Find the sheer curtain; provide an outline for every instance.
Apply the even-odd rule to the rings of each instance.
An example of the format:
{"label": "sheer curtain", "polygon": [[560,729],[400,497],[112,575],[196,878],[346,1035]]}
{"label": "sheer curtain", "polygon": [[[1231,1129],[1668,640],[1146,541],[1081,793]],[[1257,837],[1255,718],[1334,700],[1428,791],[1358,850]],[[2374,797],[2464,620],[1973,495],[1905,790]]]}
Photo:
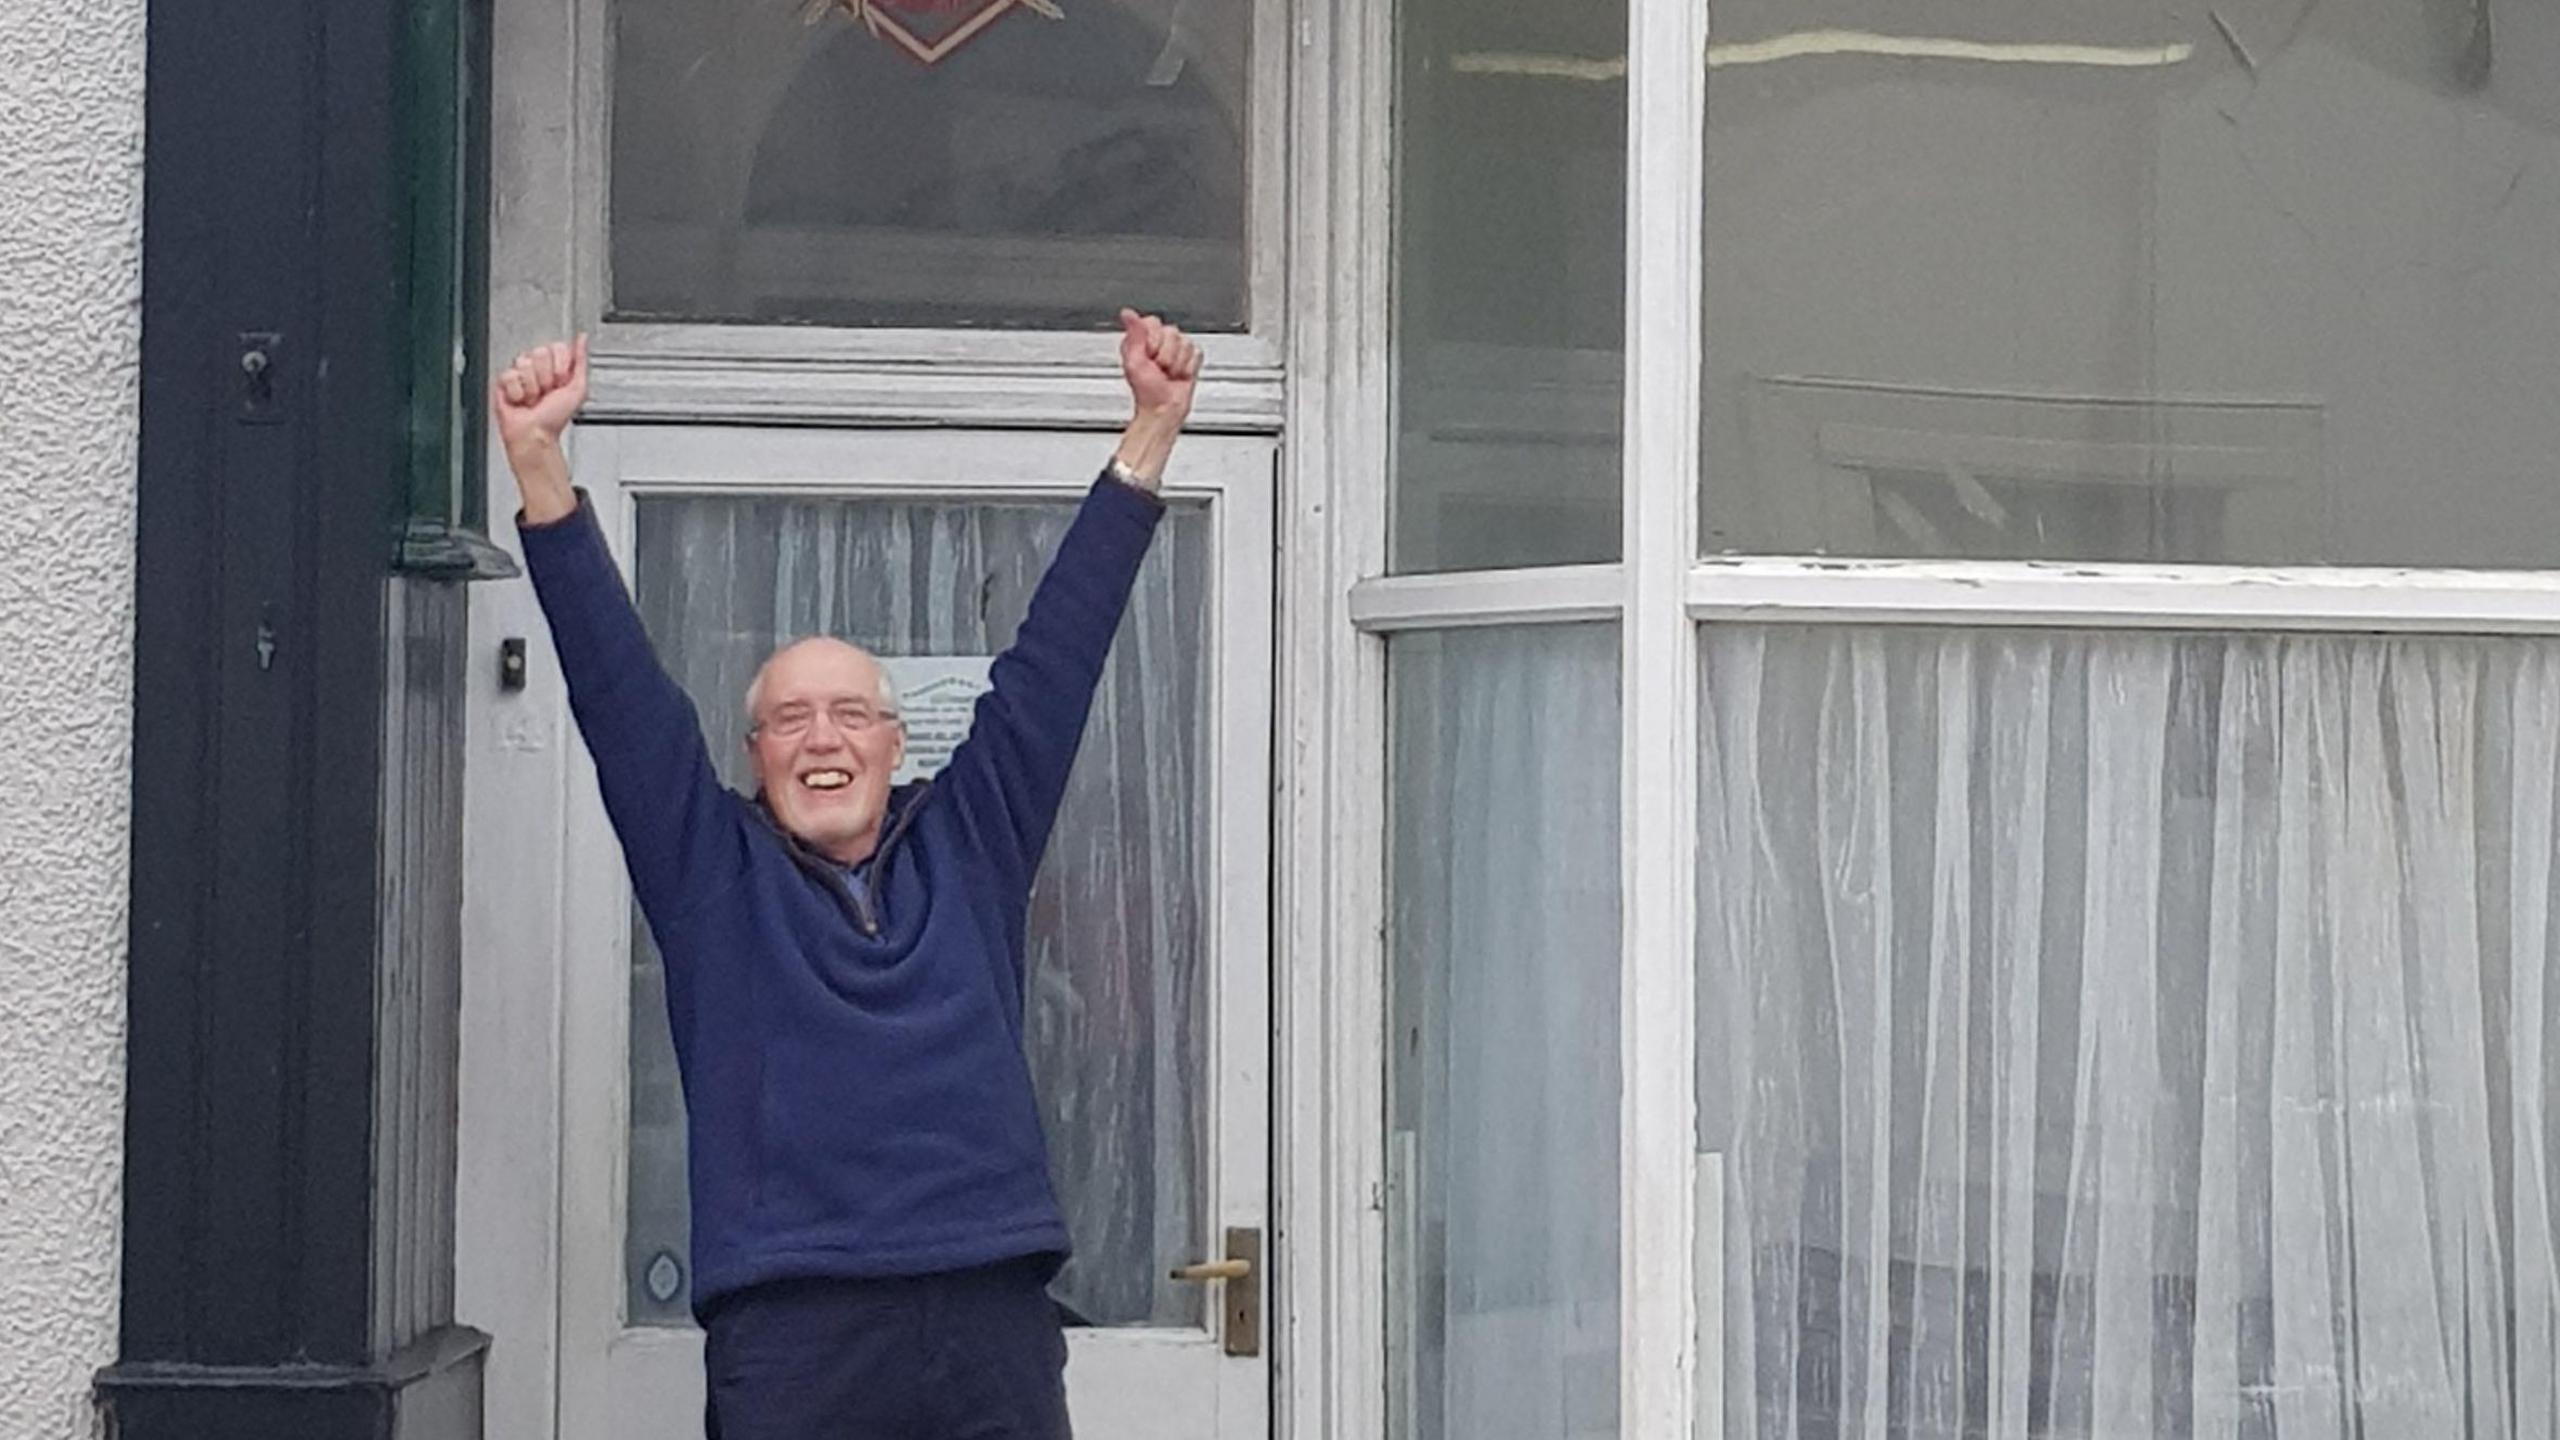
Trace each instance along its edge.
{"label": "sheer curtain", "polygon": [[1390,1177],[1391,1433],[1403,1440],[1542,1440],[1616,1434],[1618,1163],[1618,671],[1615,627],[1579,625],[1401,635],[1392,640]]}
{"label": "sheer curtain", "polygon": [[[1173,508],[1136,582],[1030,903],[1028,1045],[1075,1257],[1052,1289],[1083,1320],[1108,1325],[1199,1323],[1201,1288],[1169,1280],[1170,1264],[1204,1251],[1209,857],[1207,853],[1209,518],[1203,509]],[[668,668],[694,699],[714,756],[735,788],[752,788],[744,765],[742,696],[757,667],[776,645],[809,633],[835,634],[887,655],[992,655],[1008,643],[1074,511],[1073,503],[1005,504],[704,497],[644,499],[637,510],[634,571],[638,604]],[[659,1258],[687,1256],[683,1116],[655,951],[635,916],[632,1009],[632,1147],[627,1245],[631,1324],[686,1324],[689,1289]]]}
{"label": "sheer curtain", "polygon": [[2555,1167],[2555,799],[2560,787],[2560,650],[2547,642],[1711,628],[1704,638],[1700,1146],[1724,1154],[1727,1437],[2560,1437],[2560,1167]]}

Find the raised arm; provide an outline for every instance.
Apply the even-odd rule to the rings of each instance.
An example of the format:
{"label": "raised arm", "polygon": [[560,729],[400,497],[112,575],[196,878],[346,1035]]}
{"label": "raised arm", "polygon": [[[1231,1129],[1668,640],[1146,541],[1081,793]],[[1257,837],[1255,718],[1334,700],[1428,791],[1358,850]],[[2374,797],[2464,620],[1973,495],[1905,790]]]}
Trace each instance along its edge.
{"label": "raised arm", "polygon": [[572,485],[561,438],[587,396],[587,347],[582,336],[575,344],[549,344],[520,355],[493,385],[492,412],[522,499],[519,533],[528,569],[552,633],[576,720],[595,764],[606,809],[623,847],[636,894],[653,925],[662,929],[744,869],[743,815],[717,780],[693,705],[658,662],[591,509]]}
{"label": "raised arm", "polygon": [[1133,416],[1104,475],[1095,483],[1037,589],[1015,640],[992,666],[990,691],[979,699],[970,736],[954,755],[943,776],[1002,874],[1026,893],[1055,819],[1109,648],[1163,507],[1156,497],[1167,462],[1190,411],[1200,364],[1199,347],[1176,327],[1123,310],[1120,356],[1133,401]]}

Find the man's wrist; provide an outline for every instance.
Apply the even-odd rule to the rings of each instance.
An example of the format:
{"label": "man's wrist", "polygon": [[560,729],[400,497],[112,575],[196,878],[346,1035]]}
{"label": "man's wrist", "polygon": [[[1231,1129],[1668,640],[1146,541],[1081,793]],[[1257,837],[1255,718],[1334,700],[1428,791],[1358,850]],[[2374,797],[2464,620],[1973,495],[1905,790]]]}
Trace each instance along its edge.
{"label": "man's wrist", "polygon": [[525,521],[538,525],[555,523],[574,514],[579,506],[565,456],[556,438],[542,437],[505,446],[506,457],[517,481]]}
{"label": "man's wrist", "polygon": [[1181,411],[1140,410],[1128,424],[1112,457],[1112,467],[1124,481],[1152,493],[1159,488],[1164,469],[1187,416]]}
{"label": "man's wrist", "polygon": [[522,438],[502,443],[502,449],[512,465],[521,466],[540,463],[562,455],[563,447],[559,436],[529,435]]}

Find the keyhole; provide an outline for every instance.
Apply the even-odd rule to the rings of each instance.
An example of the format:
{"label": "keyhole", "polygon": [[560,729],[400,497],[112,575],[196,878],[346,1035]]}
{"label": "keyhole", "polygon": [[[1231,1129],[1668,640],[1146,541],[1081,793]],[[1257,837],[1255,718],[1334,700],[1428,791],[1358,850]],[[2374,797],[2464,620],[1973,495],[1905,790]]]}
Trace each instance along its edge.
{"label": "keyhole", "polygon": [[238,337],[237,366],[242,378],[238,394],[240,418],[251,423],[276,423],[283,419],[278,392],[279,370],[277,356],[282,336],[276,332],[241,332]]}
{"label": "keyhole", "polygon": [[271,670],[273,660],[276,650],[275,632],[271,623],[262,620],[257,629],[255,645],[259,666],[262,672]]}

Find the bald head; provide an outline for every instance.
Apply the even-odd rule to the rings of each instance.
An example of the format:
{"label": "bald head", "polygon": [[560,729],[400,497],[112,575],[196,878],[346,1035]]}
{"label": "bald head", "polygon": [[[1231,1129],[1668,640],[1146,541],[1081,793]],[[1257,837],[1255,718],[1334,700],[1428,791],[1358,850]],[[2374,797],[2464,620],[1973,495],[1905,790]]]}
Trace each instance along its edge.
{"label": "bald head", "polygon": [[829,669],[846,665],[869,677],[866,682],[876,703],[887,713],[898,713],[901,705],[894,681],[877,657],[863,647],[829,636],[808,636],[778,648],[761,664],[745,693],[744,710],[751,734],[761,724],[769,679],[779,667],[797,674],[808,668]]}

